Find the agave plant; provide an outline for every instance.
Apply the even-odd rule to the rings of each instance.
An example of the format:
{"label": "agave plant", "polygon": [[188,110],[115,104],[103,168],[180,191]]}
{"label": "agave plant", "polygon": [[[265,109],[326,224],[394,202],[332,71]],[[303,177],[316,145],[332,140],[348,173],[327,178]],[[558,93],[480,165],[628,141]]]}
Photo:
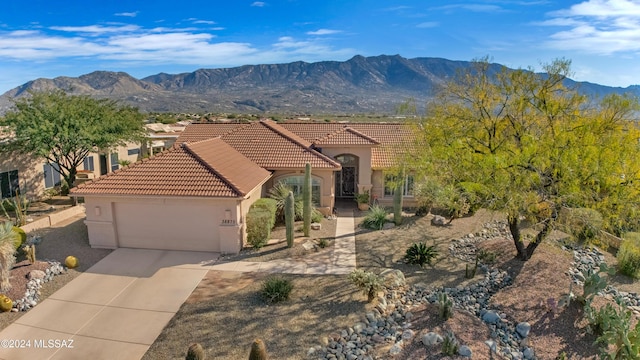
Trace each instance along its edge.
{"label": "agave plant", "polygon": [[409,264],[416,264],[422,267],[426,264],[431,265],[433,260],[438,256],[438,251],[435,245],[428,246],[423,242],[412,244],[407,250],[405,256],[405,261]]}

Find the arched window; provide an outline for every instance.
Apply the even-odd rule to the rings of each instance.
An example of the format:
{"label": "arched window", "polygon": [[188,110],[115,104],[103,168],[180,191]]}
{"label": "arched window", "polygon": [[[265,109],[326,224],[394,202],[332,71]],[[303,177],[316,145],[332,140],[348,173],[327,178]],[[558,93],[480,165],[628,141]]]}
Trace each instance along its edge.
{"label": "arched window", "polygon": [[[281,178],[278,181],[285,184],[292,189],[293,192],[296,197],[302,196],[304,177],[303,175],[297,175],[295,176],[289,176]],[[321,181],[313,177],[312,178],[312,205],[317,207],[320,206],[320,191]]]}

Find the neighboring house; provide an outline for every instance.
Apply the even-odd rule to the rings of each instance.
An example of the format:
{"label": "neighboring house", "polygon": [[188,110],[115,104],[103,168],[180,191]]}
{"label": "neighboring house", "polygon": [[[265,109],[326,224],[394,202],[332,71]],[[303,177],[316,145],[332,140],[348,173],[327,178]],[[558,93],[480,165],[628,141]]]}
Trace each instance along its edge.
{"label": "neighboring house", "polygon": [[[60,186],[62,177],[54,168],[57,164],[48,164],[45,160],[17,151],[2,153],[0,157],[0,192],[1,198],[14,197],[17,191],[31,199],[40,198],[46,190],[55,188]],[[130,143],[119,147],[109,153],[104,154],[96,153],[91,153],[85,158],[83,163],[78,169],[78,182],[88,179],[94,179],[101,175],[117,170],[120,166],[119,162],[125,160],[133,163],[141,159],[141,149],[139,144]]]}
{"label": "neighboring house", "polygon": [[[91,246],[109,248],[122,247],[225,252],[236,253],[242,248],[246,235],[244,227],[245,217],[250,205],[261,197],[266,196],[269,189],[278,182],[284,182],[297,192],[301,190],[305,164],[310,163],[312,167],[312,197],[316,207],[328,215],[338,199],[352,199],[357,192],[369,191],[380,204],[391,204],[394,190],[388,185],[389,179],[385,171],[395,164],[395,153],[412,143],[413,133],[407,125],[392,123],[277,123],[269,120],[244,124],[216,123],[191,124],[183,131],[171,149],[121,170],[79,185],[71,191],[72,196],[84,197],[87,214],[86,220]],[[405,207],[415,205],[412,195],[413,182],[410,174],[403,192],[406,197]]]}

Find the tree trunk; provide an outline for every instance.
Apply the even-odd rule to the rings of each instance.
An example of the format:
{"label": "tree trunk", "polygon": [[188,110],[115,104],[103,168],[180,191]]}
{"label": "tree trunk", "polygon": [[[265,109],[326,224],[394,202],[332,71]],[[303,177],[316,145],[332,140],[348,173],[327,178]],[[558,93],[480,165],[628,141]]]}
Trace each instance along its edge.
{"label": "tree trunk", "polygon": [[526,251],[527,255],[527,259],[531,257],[536,249],[540,244],[548,235],[551,232],[552,228],[551,224],[551,220],[548,220],[544,225],[543,229],[537,234],[535,241],[530,242],[527,246]]}
{"label": "tree trunk", "polygon": [[508,218],[508,224],[517,252],[517,256],[520,260],[524,261],[528,260],[527,253],[526,249],[522,241],[520,232],[519,227],[519,220],[517,215],[510,215]]}
{"label": "tree trunk", "polygon": [[74,187],[74,184],[76,180],[77,171],[76,169],[72,167],[69,171],[68,175],[64,176],[63,174],[63,177],[67,184],[67,188],[63,187],[61,189],[61,195],[66,196],[68,195],[70,189]]}

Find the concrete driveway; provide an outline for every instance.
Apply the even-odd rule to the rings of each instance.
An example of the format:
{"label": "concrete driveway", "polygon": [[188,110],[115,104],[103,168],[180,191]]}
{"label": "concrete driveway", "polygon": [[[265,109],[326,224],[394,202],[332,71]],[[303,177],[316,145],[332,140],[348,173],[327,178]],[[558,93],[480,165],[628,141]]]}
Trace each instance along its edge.
{"label": "concrete driveway", "polygon": [[117,249],[92,267],[46,299],[0,333],[0,359],[9,360],[30,359],[140,359],[218,258],[219,254],[215,253],[128,249]]}

